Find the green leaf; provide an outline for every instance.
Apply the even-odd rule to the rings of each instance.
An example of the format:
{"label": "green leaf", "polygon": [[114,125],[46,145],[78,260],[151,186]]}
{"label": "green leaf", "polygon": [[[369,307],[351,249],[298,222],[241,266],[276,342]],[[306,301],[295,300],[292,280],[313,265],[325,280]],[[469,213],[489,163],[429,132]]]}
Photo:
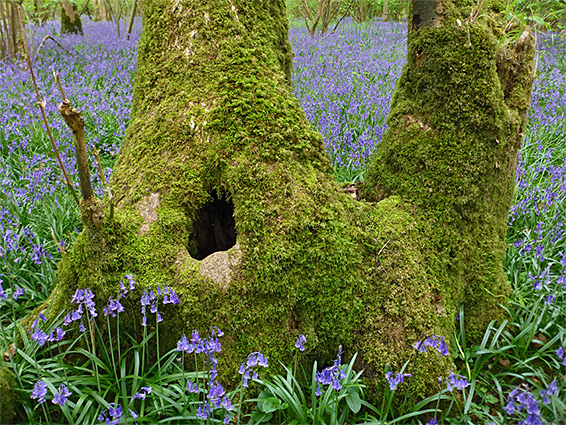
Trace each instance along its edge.
{"label": "green leaf", "polygon": [[258,407],[262,412],[266,413],[270,413],[278,410],[281,409],[282,404],[280,399],[276,397],[267,397],[258,402]]}
{"label": "green leaf", "polygon": [[268,413],[257,411],[256,411],[252,414],[250,422],[254,424],[259,424],[268,422],[273,416],[273,414],[272,413]]}
{"label": "green leaf", "polygon": [[485,402],[486,402],[490,404],[497,404],[499,400],[498,399],[498,398],[491,394],[489,394],[484,397]]}
{"label": "green leaf", "polygon": [[346,397],[346,401],[350,409],[353,413],[358,413],[361,407],[361,400],[357,391],[350,391]]}

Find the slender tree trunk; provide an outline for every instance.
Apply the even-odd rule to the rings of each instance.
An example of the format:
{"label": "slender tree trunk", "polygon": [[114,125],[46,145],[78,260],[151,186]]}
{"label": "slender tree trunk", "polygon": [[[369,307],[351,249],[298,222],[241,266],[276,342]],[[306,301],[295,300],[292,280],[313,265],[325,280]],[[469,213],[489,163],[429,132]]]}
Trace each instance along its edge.
{"label": "slender tree trunk", "polygon": [[60,10],[61,18],[61,34],[73,33],[76,34],[82,34],[82,24],[80,16],[77,11],[77,7],[75,4],[71,4],[68,0],[61,0],[61,12]]}
{"label": "slender tree trunk", "polygon": [[129,40],[130,36],[133,26],[135,18],[137,7],[137,0],[133,0],[132,8],[128,24],[127,32],[126,35],[126,39]]}
{"label": "slender tree trunk", "polygon": [[[225,377],[232,377],[248,352],[262,350],[277,369],[277,361],[290,362],[298,334],[306,334],[310,352],[323,362],[331,361],[340,343],[348,356],[359,350],[360,365],[375,388],[387,362],[397,371],[415,354],[411,345],[435,333],[450,341],[461,304],[466,305],[465,318],[474,336],[492,318],[500,317],[496,306],[509,291],[502,268],[506,219],[513,191],[515,166],[532,80],[533,41],[527,34],[510,47],[498,51],[497,30],[491,20],[471,20],[467,0],[438,2],[414,2],[409,27],[409,59],[395,96],[387,135],[379,146],[362,191],[371,202],[354,200],[337,185],[320,135],[313,131],[292,94],[290,78],[291,56],[284,0],[263,1],[235,0],[149,0],[144,3],[144,26],[139,48],[131,123],[113,174],[112,189],[116,203],[113,219],[108,213],[99,230],[85,219],[86,228],[62,260],[58,273],[58,288],[46,304],[56,312],[67,305],[75,289],[90,286],[101,303],[119,294],[119,282],[126,273],[134,276],[138,296],[159,284],[169,286],[180,295],[182,306],[167,309],[160,327],[165,351],[193,327],[203,332],[215,324],[226,332],[222,354],[226,362]],[[411,387],[411,400],[436,392],[436,379],[454,367],[450,356],[419,355]],[[120,319],[122,328],[140,335],[139,299],[130,298],[129,314]]]}
{"label": "slender tree trunk", "polygon": [[111,20],[111,14],[109,9],[105,0],[93,0],[94,20],[97,21],[107,22]]}
{"label": "slender tree trunk", "polygon": [[389,11],[388,0],[383,0],[383,10],[382,17],[383,21],[388,21],[389,19]]}

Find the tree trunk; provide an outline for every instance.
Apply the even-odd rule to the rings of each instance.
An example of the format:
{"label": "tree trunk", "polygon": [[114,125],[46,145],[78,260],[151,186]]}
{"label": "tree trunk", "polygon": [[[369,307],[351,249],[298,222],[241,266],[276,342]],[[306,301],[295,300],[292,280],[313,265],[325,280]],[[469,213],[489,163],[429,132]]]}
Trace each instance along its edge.
{"label": "tree trunk", "polygon": [[94,20],[97,21],[107,22],[111,20],[111,14],[106,2],[106,0],[93,0]]}
{"label": "tree trunk", "polygon": [[[470,22],[468,31],[455,23],[468,17],[470,9],[446,0],[447,15],[435,15],[434,25],[413,18],[409,32],[409,60],[395,97],[389,131],[379,147],[363,191],[372,202],[357,201],[344,193],[333,178],[331,165],[319,134],[313,131],[291,91],[291,55],[284,1],[150,0],[144,2],[144,26],[139,48],[131,122],[113,174],[112,189],[116,202],[114,218],[107,213],[100,230],[85,219],[86,228],[59,264],[58,289],[47,302],[56,312],[68,304],[76,288],[91,287],[100,303],[119,294],[119,282],[126,273],[135,276],[138,294],[159,284],[172,287],[181,297],[182,305],[165,313],[160,334],[169,338],[161,346],[168,350],[184,332],[218,326],[226,333],[222,353],[232,377],[248,352],[260,350],[276,364],[290,361],[298,334],[306,334],[311,354],[324,363],[334,357],[339,343],[350,356],[357,350],[367,377],[376,386],[388,361],[397,372],[414,353],[411,345],[433,334],[451,338],[460,304],[466,304],[466,317],[475,332],[496,315],[496,306],[509,292],[501,266],[507,213],[513,188],[514,170],[532,79],[532,40],[522,37],[523,59],[514,47],[497,52],[497,40],[486,23]],[[450,358],[431,354],[418,356],[411,389],[412,400],[436,391],[436,379],[454,367]],[[121,327],[140,334],[140,305],[133,298]]]}
{"label": "tree trunk", "polygon": [[[367,199],[375,201],[397,195],[415,209],[415,224],[427,237],[424,247],[430,266],[431,282],[435,282],[435,292],[448,308],[449,317],[454,317],[460,305],[464,304],[467,335],[477,339],[490,321],[497,316],[498,305],[504,301],[509,289],[502,263],[506,248],[505,240],[508,215],[514,192],[516,167],[529,105],[534,71],[533,65],[534,49],[533,39],[527,31],[516,40],[506,39],[502,29],[492,22],[504,23],[498,7],[487,1],[483,10],[467,7],[477,3],[469,0],[413,0],[408,25],[408,62],[403,70],[388,118],[388,131],[376,150],[363,187]],[[495,19],[478,18],[482,14]]]}
{"label": "tree trunk", "polygon": [[61,0],[61,13],[60,11],[61,19],[61,34],[67,34],[71,33],[76,34],[82,34],[82,24],[80,16],[77,11],[77,7],[75,4],[71,4],[68,0]]}

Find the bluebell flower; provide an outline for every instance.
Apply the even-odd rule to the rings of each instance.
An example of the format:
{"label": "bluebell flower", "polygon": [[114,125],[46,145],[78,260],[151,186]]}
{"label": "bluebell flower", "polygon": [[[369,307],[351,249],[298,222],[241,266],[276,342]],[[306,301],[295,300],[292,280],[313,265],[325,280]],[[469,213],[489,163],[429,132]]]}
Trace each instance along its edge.
{"label": "bluebell flower", "polygon": [[427,347],[435,348],[442,356],[449,356],[449,351],[444,339],[444,337],[440,336],[433,335],[428,338],[422,341],[417,342],[412,346],[418,351],[423,353],[427,351]]}
{"label": "bluebell flower", "polygon": [[202,405],[199,406],[196,415],[196,417],[200,419],[207,419],[209,415],[209,406],[208,402],[207,402]]}
{"label": "bluebell flower", "polygon": [[[107,410],[103,412],[99,415],[97,419],[103,422],[107,425],[117,425],[120,423],[123,413],[121,405],[113,403],[110,403]],[[135,418],[138,416],[134,412],[130,410],[131,416]]]}
{"label": "bluebell flower", "polygon": [[17,291],[14,291],[13,296],[12,294],[14,300],[17,300],[19,296],[23,295],[24,291],[25,290],[21,287],[20,287],[15,290]]}
{"label": "bluebell flower", "polygon": [[426,425],[438,425],[438,422],[436,418],[432,418]]}
{"label": "bluebell flower", "polygon": [[510,416],[515,412],[515,406],[513,401],[511,400],[510,399],[506,405],[505,405],[504,409],[506,413]]}
{"label": "bluebell flower", "polygon": [[177,346],[176,351],[182,351],[189,352],[193,347],[189,342],[185,334],[183,334],[183,335],[179,341],[177,342]]}
{"label": "bluebell flower", "polygon": [[6,292],[3,288],[1,284],[2,282],[1,278],[0,280],[0,300],[5,300],[9,297],[8,296]]}
{"label": "bluebell flower", "polygon": [[37,342],[39,346],[43,346],[48,340],[48,335],[43,331],[37,328],[36,327],[31,335],[31,338]]}
{"label": "bluebell flower", "polygon": [[128,280],[129,284],[129,291],[131,291],[135,289],[134,282],[135,284],[135,282],[132,275],[130,274],[128,275],[123,276]]}
{"label": "bluebell flower", "polygon": [[79,326],[79,329],[81,333],[83,333],[87,330],[86,329],[83,323],[81,322]]}
{"label": "bluebell flower", "polygon": [[215,381],[211,383],[207,397],[213,404],[215,408],[220,408],[222,403],[222,397],[224,396],[225,392],[222,386],[219,382]]}
{"label": "bluebell flower", "polygon": [[31,399],[37,399],[39,403],[41,403],[45,402],[45,397],[47,393],[47,389],[46,385],[43,380],[39,379],[36,383],[32,392]]}
{"label": "bluebell flower", "polygon": [[190,380],[187,380],[187,384],[189,393],[198,393],[199,391],[199,389],[197,383],[191,383]]}
{"label": "bluebell flower", "polygon": [[141,387],[141,390],[135,394],[134,395],[132,398],[132,400],[139,399],[145,400],[146,396],[152,393],[152,388],[150,387]]}
{"label": "bluebell flower", "polygon": [[320,389],[320,385],[330,385],[332,389],[338,391],[342,388],[341,380],[347,376],[341,367],[342,346],[339,346],[337,358],[332,366],[326,368],[320,372],[316,372],[315,377],[316,382],[319,384],[317,388],[317,393],[321,393]]}
{"label": "bluebell flower", "polygon": [[223,424],[230,424],[228,423],[232,420],[231,419],[228,413],[226,413],[223,421]]}
{"label": "bluebell flower", "polygon": [[222,399],[222,407],[227,411],[233,411],[233,407],[230,399],[228,396],[224,396]]}
{"label": "bluebell flower", "polygon": [[469,386],[469,384],[465,377],[451,373],[448,378],[446,384],[447,382],[447,387],[448,391],[452,391],[453,389],[454,388],[461,391],[463,389]]}
{"label": "bluebell flower", "polygon": [[396,390],[397,386],[401,383],[404,382],[404,378],[413,376],[409,374],[398,373],[394,375],[393,376],[393,372],[387,372],[385,376],[389,384],[390,390]]}
{"label": "bluebell flower", "polygon": [[[258,352],[254,352],[249,355],[246,361],[242,363],[238,371],[239,374],[243,375],[243,386],[248,388],[248,384],[250,377],[250,370],[256,366],[268,367],[268,359],[262,353]],[[256,379],[258,375],[254,372],[254,376],[253,374],[252,379]]]}
{"label": "bluebell flower", "polygon": [[61,341],[66,333],[62,328],[58,327],[56,329],[51,332],[49,337],[48,340],[49,342],[60,341]]}
{"label": "bluebell flower", "polygon": [[299,335],[297,342],[295,343],[295,347],[299,349],[302,352],[306,351],[305,350],[304,343],[306,343],[306,338],[303,334]]}
{"label": "bluebell flower", "polygon": [[61,384],[55,396],[52,401],[53,404],[59,404],[60,406],[64,406],[67,401],[68,397],[70,397],[72,394],[64,384]]}

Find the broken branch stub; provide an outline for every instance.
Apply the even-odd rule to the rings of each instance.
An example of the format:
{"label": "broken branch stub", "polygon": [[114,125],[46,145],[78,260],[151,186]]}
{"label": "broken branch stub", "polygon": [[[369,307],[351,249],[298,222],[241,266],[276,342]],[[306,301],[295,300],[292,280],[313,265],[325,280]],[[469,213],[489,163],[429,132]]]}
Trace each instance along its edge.
{"label": "broken branch stub", "polygon": [[84,201],[88,200],[94,196],[90,181],[90,176],[84,132],[84,120],[79,111],[72,107],[69,101],[63,101],[58,107],[60,113],[68,127],[70,128],[72,133],[76,151],[81,193]]}
{"label": "broken branch stub", "polygon": [[80,184],[80,188],[82,196],[81,208],[82,212],[81,216],[85,225],[92,224],[99,231],[103,217],[102,207],[94,195],[90,179],[90,175],[84,129],[84,120],[79,111],[72,107],[69,101],[66,99],[58,105],[58,109],[66,124],[71,130],[75,147],[77,159],[77,167],[79,175]]}

